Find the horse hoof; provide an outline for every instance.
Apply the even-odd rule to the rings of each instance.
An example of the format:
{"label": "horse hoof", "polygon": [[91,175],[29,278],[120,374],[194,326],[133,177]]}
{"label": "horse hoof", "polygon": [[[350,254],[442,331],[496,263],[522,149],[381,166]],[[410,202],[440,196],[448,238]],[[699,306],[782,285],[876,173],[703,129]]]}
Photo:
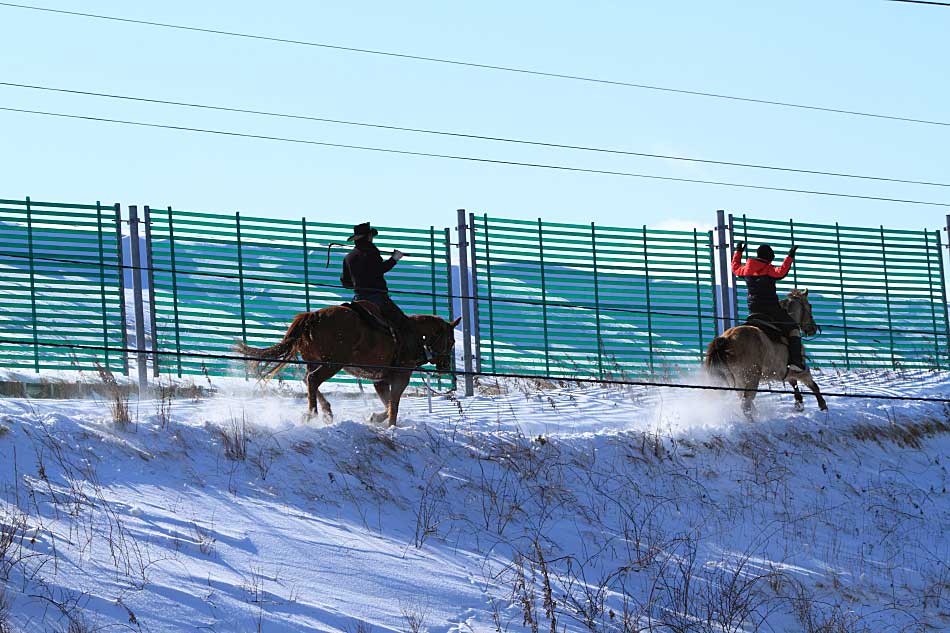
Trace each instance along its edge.
{"label": "horse hoof", "polygon": [[794,406],[795,411],[800,412],[804,411],[805,408],[803,403],[796,403]]}
{"label": "horse hoof", "polygon": [[370,423],[375,424],[381,424],[387,418],[387,414],[384,412],[380,413],[375,413],[371,415],[369,419]]}

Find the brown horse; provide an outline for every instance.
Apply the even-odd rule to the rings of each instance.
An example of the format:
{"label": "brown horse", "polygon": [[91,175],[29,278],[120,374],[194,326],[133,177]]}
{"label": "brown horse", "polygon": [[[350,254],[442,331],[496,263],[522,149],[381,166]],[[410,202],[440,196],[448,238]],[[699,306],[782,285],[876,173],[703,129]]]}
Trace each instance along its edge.
{"label": "brown horse", "polygon": [[[711,342],[707,349],[704,365],[711,375],[718,377],[728,386],[744,390],[739,392],[743,410],[748,418],[752,419],[753,403],[760,381],[786,381],[792,386],[797,410],[804,410],[803,398],[798,386],[800,380],[814,393],[821,411],[827,410],[827,405],[809,371],[787,372],[788,350],[784,344],[774,342],[758,327],[743,325],[728,330]],[[812,314],[812,307],[807,297],[809,292],[805,290],[793,290],[781,304],[808,337],[819,331]]]}
{"label": "brown horse", "polygon": [[[299,355],[306,364],[305,382],[308,392],[308,409],[310,416],[317,413],[319,404],[327,421],[332,421],[332,408],[319,389],[320,385],[342,370],[356,377],[372,381],[378,396],[385,406],[387,411],[371,415],[371,422],[378,423],[388,418],[390,427],[396,424],[400,400],[417,365],[415,361],[399,357],[399,347],[391,333],[369,322],[348,306],[332,306],[317,311],[297,314],[281,342],[267,348],[255,348],[238,341],[236,349],[249,359],[260,376],[269,378]],[[417,315],[410,317],[423,339],[423,346],[429,359],[439,371],[450,371],[454,352],[454,329],[462,319],[449,322],[437,316]],[[363,303],[367,310],[377,313],[375,305]]]}

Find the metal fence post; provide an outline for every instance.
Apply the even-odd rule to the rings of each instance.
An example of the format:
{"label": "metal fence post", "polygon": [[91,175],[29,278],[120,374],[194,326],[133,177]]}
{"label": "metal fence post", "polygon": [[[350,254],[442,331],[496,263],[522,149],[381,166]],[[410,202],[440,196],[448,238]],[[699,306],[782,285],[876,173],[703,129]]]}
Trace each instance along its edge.
{"label": "metal fence post", "polygon": [[889,340],[891,361],[892,367],[896,369],[896,360],[894,344],[894,332],[892,318],[887,254],[884,226],[880,225],[881,248],[885,289],[885,298],[887,310],[888,328],[888,334]]}
{"label": "metal fence post", "polygon": [[[124,271],[124,257],[122,245],[121,212],[120,204],[114,203],[114,218],[116,229],[117,251],[117,265],[120,317],[122,325],[121,330],[121,346],[123,350],[121,353],[124,373],[128,376],[130,372],[128,354],[124,350],[128,348],[128,342],[126,326],[126,309],[125,294]],[[107,367],[108,365],[109,353],[106,349]]]}
{"label": "metal fence post", "polygon": [[461,296],[461,310],[463,330],[463,341],[465,396],[474,396],[474,380],[472,362],[471,321],[471,297],[469,293],[469,281],[467,239],[467,231],[465,209],[457,210],[458,220],[459,269]]}
{"label": "metal fence post", "polygon": [[[99,291],[100,297],[103,352],[105,359],[105,370],[111,370],[111,358],[109,341],[108,318],[105,279],[105,248],[103,236],[102,207],[98,200],[96,204],[99,271]],[[121,253],[121,237],[119,238],[119,261],[120,267],[122,262]],[[124,304],[125,297],[120,295],[120,303]],[[123,317],[122,328],[124,332],[126,324]],[[126,354],[123,350],[121,357],[126,361]],[[117,231],[121,234],[121,225],[117,225]]]}
{"label": "metal fence post", "polygon": [[430,273],[431,289],[430,293],[431,297],[432,315],[438,314],[437,291],[436,268],[436,231],[434,227],[430,225]]}
{"label": "metal fence post", "polygon": [[717,240],[715,248],[718,250],[719,274],[717,282],[719,299],[716,317],[716,331],[717,335],[721,334],[730,327],[730,286],[728,280],[728,246],[726,238],[726,223],[724,210],[717,210],[716,236]]}
{"label": "metal fence post", "polygon": [[591,244],[594,292],[595,308],[595,319],[597,342],[598,373],[599,379],[603,380],[604,376],[604,371],[603,364],[605,352],[602,329],[599,287],[600,283],[597,252],[596,237],[596,226],[594,222],[591,222]]}
{"label": "metal fence post", "polygon": [[550,348],[549,337],[548,314],[548,305],[546,288],[543,227],[541,218],[538,218],[537,224],[541,289],[541,298],[544,340],[544,351],[545,373],[550,376]]}
{"label": "metal fence post", "polygon": [[472,302],[474,343],[474,365],[477,372],[482,372],[481,334],[479,304],[478,272],[477,259],[477,250],[475,226],[475,213],[469,213],[469,236]]}
{"label": "metal fence post", "polygon": [[146,205],[144,209],[145,239],[145,263],[149,286],[149,318],[152,359],[153,376],[157,378],[159,374],[159,356],[156,352],[158,339],[157,332],[155,280],[154,273],[150,206]]}
{"label": "metal fence post", "polygon": [[175,337],[178,377],[182,377],[181,334],[179,302],[179,297],[177,283],[177,274],[173,220],[173,210],[170,205],[167,210],[171,267],[172,289],[172,295],[174,311],[175,329]]}
{"label": "metal fence post", "polygon": [[[452,264],[451,234],[451,228],[444,228],[445,257],[447,276],[448,319],[450,322],[455,320],[454,298],[454,290]],[[455,372],[457,368],[455,355],[453,352],[451,367],[452,371]],[[453,373],[452,379],[453,389],[457,387],[457,382]]]}
{"label": "metal fence post", "polygon": [[[725,278],[731,281],[731,304],[730,309],[731,327],[739,325],[739,311],[738,286],[736,278],[732,273],[730,264],[729,268],[725,273]],[[732,246],[735,244],[734,225],[733,215],[729,213],[728,220],[729,242]],[[743,214],[743,241],[747,243],[748,237],[745,214]]]}
{"label": "metal fence post", "polygon": [[649,258],[648,249],[647,227],[643,224],[642,229],[642,239],[644,266],[646,301],[648,344],[650,375],[655,376],[655,370],[653,336],[653,321],[652,317],[653,313],[652,306],[650,280]]}
{"label": "metal fence post", "polygon": [[302,248],[303,259],[304,279],[305,303],[307,312],[311,312],[310,286],[309,273],[309,262],[308,243],[307,224],[306,217],[302,217],[301,222]]}
{"label": "metal fence post", "polygon": [[[934,291],[932,258],[931,253],[930,230],[924,228],[925,241],[927,258],[928,286],[928,293],[930,298],[931,320],[936,369],[940,369],[940,362],[939,339],[937,329],[937,318],[936,309],[933,299]],[[938,229],[935,233],[935,237],[937,245],[937,253],[942,265],[942,254],[940,246],[940,233]],[[941,274],[941,284],[943,281]]]}
{"label": "metal fence post", "polygon": [[31,318],[34,356],[34,368],[36,373],[40,373],[40,358],[38,334],[38,326],[36,292],[36,276],[34,256],[34,244],[31,199],[28,195],[25,200],[26,202],[26,215],[30,288],[31,306]]}
{"label": "metal fence post", "polygon": [[[719,294],[716,290],[716,259],[715,254],[716,250],[715,241],[715,230],[708,230],[707,235],[709,254],[710,281],[711,279],[713,287],[712,300],[712,317],[714,328],[714,337],[719,335],[720,329],[725,323],[725,315],[720,314]],[[723,327],[722,332],[727,329]]]}
{"label": "metal fence post", "polygon": [[133,293],[134,321],[135,332],[138,385],[140,394],[144,393],[148,386],[148,379],[147,358],[145,344],[145,331],[141,256],[139,241],[139,223],[137,206],[133,205],[129,207],[130,250]]}
{"label": "metal fence post", "polygon": [[696,300],[697,322],[699,347],[698,351],[698,356],[701,360],[704,356],[705,348],[703,341],[703,330],[702,301],[700,279],[701,279],[700,262],[699,231],[695,228],[693,229],[694,249],[694,261],[696,285]]}
{"label": "metal fence post", "polygon": [[[950,345],[950,314],[948,314],[948,310],[946,288],[946,280],[945,269],[943,261],[943,247],[941,246],[940,231],[936,230],[937,240],[937,246],[940,277],[940,291],[944,320],[944,333],[949,347]],[[946,215],[948,235],[947,244],[950,249],[950,215]],[[950,354],[948,354],[947,363],[950,368]]]}
{"label": "metal fence post", "polygon": [[835,222],[835,228],[836,244],[837,252],[839,280],[843,330],[845,362],[846,369],[851,369],[849,347],[847,312],[847,304],[845,298],[845,286],[843,274],[843,259],[840,234],[840,227],[838,222]]}

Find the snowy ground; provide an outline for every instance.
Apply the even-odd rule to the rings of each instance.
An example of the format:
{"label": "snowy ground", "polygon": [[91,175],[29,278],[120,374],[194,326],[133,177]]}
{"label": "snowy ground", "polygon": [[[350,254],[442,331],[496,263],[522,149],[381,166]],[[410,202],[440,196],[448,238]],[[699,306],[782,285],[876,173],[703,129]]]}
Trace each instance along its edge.
{"label": "snowy ground", "polygon": [[[742,421],[733,395],[688,391],[540,386],[529,381],[482,385],[484,395],[459,401],[416,398],[404,405],[402,427],[386,431],[364,422],[378,403],[351,390],[332,396],[337,422],[305,421],[303,400],[257,393],[240,381],[222,381],[219,397],[131,402],[131,423],[116,424],[105,401],[0,399],[0,631],[415,631],[921,631],[950,629],[950,414],[942,404],[829,399],[831,411],[794,413],[790,396],[760,397],[757,423]],[[870,374],[821,375],[824,390],[938,396],[950,395],[950,375],[933,373]]]}

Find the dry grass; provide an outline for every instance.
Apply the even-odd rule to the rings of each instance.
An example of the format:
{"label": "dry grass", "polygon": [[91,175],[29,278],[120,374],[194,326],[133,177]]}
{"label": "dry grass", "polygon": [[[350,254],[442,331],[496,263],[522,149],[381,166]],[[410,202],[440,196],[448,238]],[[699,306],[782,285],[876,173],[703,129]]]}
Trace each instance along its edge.
{"label": "dry grass", "polygon": [[224,447],[225,455],[229,460],[236,461],[245,461],[248,456],[249,435],[246,414],[242,414],[241,420],[233,418],[223,427],[216,427],[215,430]]}
{"label": "dry grass", "polygon": [[12,633],[13,629],[10,620],[12,612],[12,599],[6,593],[6,589],[0,585],[0,633]]}
{"label": "dry grass", "polygon": [[426,624],[429,609],[424,603],[416,601],[399,606],[406,624],[406,633],[423,633],[428,630]]}
{"label": "dry grass", "polygon": [[944,433],[950,432],[950,416],[942,419],[934,418],[921,421],[907,421],[895,422],[888,426],[884,426],[861,424],[854,426],[851,431],[854,438],[864,441],[873,441],[880,444],[886,441],[905,447],[920,449],[925,439]]}
{"label": "dry grass", "polygon": [[121,428],[126,428],[131,422],[131,417],[129,407],[129,397],[126,391],[119,385],[111,371],[97,362],[96,365],[98,373],[106,394],[109,399],[109,408],[113,422]]}

